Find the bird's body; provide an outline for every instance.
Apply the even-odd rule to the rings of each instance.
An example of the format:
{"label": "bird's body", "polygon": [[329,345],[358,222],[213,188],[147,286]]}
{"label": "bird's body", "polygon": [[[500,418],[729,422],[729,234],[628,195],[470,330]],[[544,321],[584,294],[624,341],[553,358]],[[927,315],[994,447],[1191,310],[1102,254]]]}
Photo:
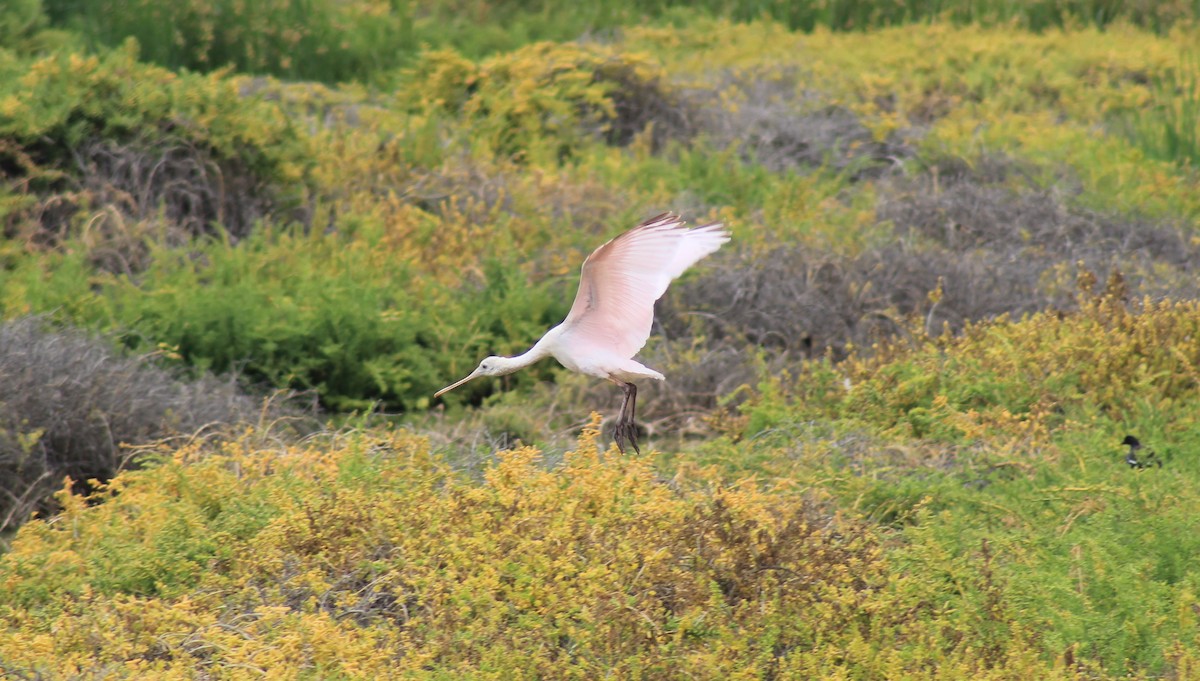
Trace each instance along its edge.
{"label": "bird's body", "polygon": [[1139,458],[1139,454],[1144,448],[1141,442],[1134,435],[1126,435],[1122,443],[1130,448],[1126,456],[1125,461],[1131,468],[1138,469],[1143,469],[1152,466],[1162,467],[1162,462],[1152,450],[1146,449],[1144,454]]}
{"label": "bird's body", "polygon": [[467,377],[439,391],[435,398],[478,376],[508,374],[551,355],[569,370],[612,381],[622,386],[625,396],[616,430],[618,447],[624,438],[637,449],[634,415],[636,400],[636,379],[664,380],[664,375],[632,359],[648,339],[653,321],[653,306],[674,279],[702,258],[714,252],[730,239],[720,222],[688,230],[678,215],[667,213],[651,219],[600,246],[583,263],[578,293],[571,309],[564,321],[547,332],[529,351],[515,357],[488,357]]}
{"label": "bird's body", "polygon": [[614,351],[604,345],[603,341],[569,326],[565,322],[548,331],[535,347],[557,360],[569,370],[603,379],[625,382],[646,378],[658,380],[666,379],[662,374]]}

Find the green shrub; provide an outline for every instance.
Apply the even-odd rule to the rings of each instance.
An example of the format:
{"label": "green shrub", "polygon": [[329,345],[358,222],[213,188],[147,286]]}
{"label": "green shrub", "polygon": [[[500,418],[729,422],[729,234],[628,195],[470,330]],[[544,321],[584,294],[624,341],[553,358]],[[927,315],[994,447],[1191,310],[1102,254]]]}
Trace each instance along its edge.
{"label": "green shrub", "polygon": [[[412,5],[391,0],[273,0],[269,2],[239,2],[235,0],[190,0],[174,3],[145,0],[134,2],[45,0],[45,12],[54,26],[80,33],[93,48],[113,47],[132,37],[141,44],[147,59],[170,68],[206,71],[231,66],[242,72],[325,81],[387,82],[393,69],[411,62],[425,47],[454,49],[476,59],[541,41],[565,41],[606,34],[623,26],[687,21],[697,16],[724,17],[740,22],[769,19],[795,30],[810,31],[820,28],[855,31],[916,22],[947,21],[959,24],[1014,25],[1035,31],[1079,25],[1105,26],[1122,19],[1161,33],[1195,14],[1195,2],[1152,3],[1109,0],[1012,2],[1008,0],[977,2],[946,0],[899,3],[874,0],[836,0],[821,3],[772,0],[706,0],[702,2],[606,0],[582,6],[574,3],[543,2],[533,6],[518,1],[443,0]],[[23,1],[13,7],[10,31],[27,32],[31,24],[42,20],[36,2]]]}
{"label": "green shrub", "polygon": [[733,18],[749,20],[765,14],[793,28],[811,30],[819,26],[845,30],[865,30],[869,28],[938,19],[959,23],[1014,24],[1033,31],[1038,31],[1080,23],[1102,27],[1120,18],[1124,18],[1153,29],[1162,30],[1180,20],[1185,20],[1193,10],[1187,3],[1171,4],[1128,2],[1121,0],[1086,0],[1082,2],[1063,2],[1056,0],[1035,0],[1031,2],[1011,2],[1007,0],[986,0],[982,2],[963,2],[959,0],[922,0],[917,2],[887,3],[874,0],[836,0],[824,3],[797,3],[778,0],[748,0],[732,6]]}
{"label": "green shrub", "polygon": [[[1195,301],[1125,302],[1115,279],[1105,295],[1084,295],[1077,313],[1039,313],[1022,320],[970,325],[962,335],[929,338],[915,332],[910,340],[882,346],[870,359],[853,358],[840,366],[809,364],[765,383],[760,395],[742,407],[742,421],[729,423],[727,432],[749,436],[739,447],[717,439],[676,458],[789,483],[889,528],[899,544],[889,556],[893,570],[930,576],[913,587],[947,616],[945,626],[967,628],[979,639],[981,657],[1002,656],[1003,638],[1013,631],[1035,632],[1043,655],[1099,677],[1139,674],[1154,676],[1176,674],[1180,651],[1193,649],[1195,617],[1176,615],[1196,602],[1198,573],[1188,558],[1198,550],[1197,479],[1200,467],[1190,453],[1200,442],[1200,425],[1194,409],[1200,385],[1195,342],[1200,316]],[[1126,464],[1122,437],[1136,433],[1164,465],[1139,470]]]}
{"label": "green shrub", "polygon": [[212,240],[187,252],[161,250],[141,276],[90,276],[80,254],[62,257],[45,270],[35,264],[8,274],[8,314],[30,310],[53,312],[65,319],[117,335],[129,349],[142,352],[166,346],[177,360],[199,371],[236,372],[246,381],[267,386],[315,391],[327,408],[348,411],[377,405],[386,409],[410,409],[427,404],[434,391],[465,373],[485,355],[523,350],[566,314],[566,302],[553,300],[545,286],[532,286],[520,270],[498,260],[484,268],[482,280],[461,282],[454,287],[423,280],[414,267],[394,260],[385,237],[359,232],[352,237],[296,231],[254,234],[237,245]]}

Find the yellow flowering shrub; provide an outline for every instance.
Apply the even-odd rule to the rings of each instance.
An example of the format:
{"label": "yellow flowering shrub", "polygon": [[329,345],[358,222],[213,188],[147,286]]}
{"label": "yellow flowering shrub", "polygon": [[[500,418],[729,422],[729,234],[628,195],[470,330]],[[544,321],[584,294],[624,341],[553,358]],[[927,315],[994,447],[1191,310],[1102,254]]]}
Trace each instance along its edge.
{"label": "yellow flowering shrub", "polygon": [[1080,312],[1064,315],[1046,311],[1022,320],[972,325],[961,335],[926,340],[917,352],[899,348],[849,363],[846,374],[852,385],[845,406],[851,412],[869,419],[881,417],[907,434],[927,435],[930,424],[938,423],[972,435],[983,425],[1007,430],[1017,425],[1045,435],[1065,417],[1081,407],[1118,420],[1144,410],[1172,411],[1195,400],[1200,384],[1200,355],[1192,341],[1200,332],[1200,307],[1193,301],[1142,301],[1132,305],[1117,292],[1084,299]]}
{"label": "yellow flowering shrub", "polygon": [[697,471],[663,480],[648,461],[598,449],[597,416],[571,452],[551,468],[532,447],[502,453],[477,483],[461,478],[428,452],[427,442],[406,432],[346,434],[297,448],[273,450],[252,435],[211,452],[196,444],[168,453],[158,467],[119,476],[90,501],[64,496],[62,514],[27,524],[0,561],[0,582],[8,596],[0,605],[0,656],[7,669],[56,676],[101,672],[126,678],[152,673],[170,679],[196,669],[221,678],[304,675],[543,678],[755,678],[772,674],[788,678],[917,672],[934,659],[947,666],[935,676],[1053,672],[1026,648],[1030,639],[1016,628],[1004,658],[975,660],[971,631],[949,638],[920,620],[933,616],[908,575],[889,574],[879,539],[867,526],[783,490],[772,490],[750,480],[725,485]]}
{"label": "yellow flowering shrub", "polygon": [[400,104],[421,111],[439,111],[455,116],[470,126],[472,143],[492,153],[528,160],[551,161],[571,153],[584,142],[596,136],[628,136],[641,130],[618,130],[622,119],[644,103],[635,101],[622,105],[631,96],[662,99],[670,96],[661,90],[666,74],[647,56],[618,48],[581,44],[561,44],[542,42],[474,63],[447,49],[426,53],[408,73],[399,93]]}

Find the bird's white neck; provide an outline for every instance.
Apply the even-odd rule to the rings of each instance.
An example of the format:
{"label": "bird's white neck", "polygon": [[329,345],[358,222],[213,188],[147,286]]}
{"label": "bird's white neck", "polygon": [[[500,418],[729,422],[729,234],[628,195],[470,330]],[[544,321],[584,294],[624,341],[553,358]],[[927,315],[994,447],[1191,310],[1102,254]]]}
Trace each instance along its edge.
{"label": "bird's white neck", "polygon": [[547,357],[551,354],[542,341],[540,341],[524,353],[513,357],[496,357],[493,361],[497,369],[497,374],[502,375],[512,373],[533,364],[542,359]]}

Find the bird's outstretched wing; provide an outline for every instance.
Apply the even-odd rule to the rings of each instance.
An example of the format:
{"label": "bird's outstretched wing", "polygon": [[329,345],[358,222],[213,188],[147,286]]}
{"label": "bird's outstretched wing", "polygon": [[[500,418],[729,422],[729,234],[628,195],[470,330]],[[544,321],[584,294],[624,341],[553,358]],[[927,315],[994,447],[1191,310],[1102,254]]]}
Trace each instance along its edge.
{"label": "bird's outstretched wing", "polygon": [[729,235],[720,222],[688,230],[678,215],[666,213],[649,220],[600,246],[583,263],[579,292],[563,325],[573,334],[578,334],[625,357],[633,357],[644,345],[651,331],[654,302],[664,294],[670,282],[702,258],[714,252],[729,240]]}

